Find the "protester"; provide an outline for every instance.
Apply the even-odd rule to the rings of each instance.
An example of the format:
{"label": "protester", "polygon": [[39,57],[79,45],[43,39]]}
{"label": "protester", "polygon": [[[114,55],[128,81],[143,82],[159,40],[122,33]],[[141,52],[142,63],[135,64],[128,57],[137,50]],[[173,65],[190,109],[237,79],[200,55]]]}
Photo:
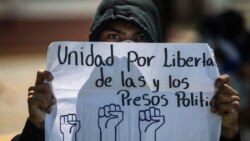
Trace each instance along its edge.
{"label": "protester", "polygon": [[[161,36],[160,23],[157,9],[151,0],[103,0],[98,9],[91,28],[89,36],[89,41],[97,41],[120,42],[124,41],[145,42],[162,42]],[[43,80],[52,81],[53,77],[51,73],[45,70],[39,70],[37,73],[37,78],[34,86],[31,86],[28,91],[28,102],[29,116],[25,126],[21,135],[17,136],[12,140],[27,141],[44,141],[44,122],[46,113],[51,113],[51,106],[56,104],[56,100],[52,93],[50,86]],[[222,117],[222,129],[221,140],[229,140],[236,141],[240,140],[238,134],[239,126],[238,128],[239,98],[238,94],[230,85],[230,79],[228,75],[222,75],[217,80],[215,85],[219,89],[211,102],[212,104],[212,112],[220,114]]]}

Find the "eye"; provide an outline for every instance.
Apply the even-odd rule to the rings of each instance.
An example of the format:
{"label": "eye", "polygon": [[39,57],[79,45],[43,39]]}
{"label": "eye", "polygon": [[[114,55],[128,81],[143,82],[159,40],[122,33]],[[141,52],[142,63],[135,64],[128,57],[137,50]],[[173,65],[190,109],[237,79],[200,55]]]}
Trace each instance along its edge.
{"label": "eye", "polygon": [[147,39],[146,35],[142,34],[138,35],[137,35],[135,39],[135,42],[146,42],[147,40]]}
{"label": "eye", "polygon": [[100,36],[99,41],[112,42],[120,42],[122,39],[122,35],[115,31],[107,29],[108,30],[104,30],[100,32]]}
{"label": "eye", "polygon": [[118,34],[112,33],[111,33],[107,35],[107,38],[114,41],[120,41],[121,39],[121,38]]}

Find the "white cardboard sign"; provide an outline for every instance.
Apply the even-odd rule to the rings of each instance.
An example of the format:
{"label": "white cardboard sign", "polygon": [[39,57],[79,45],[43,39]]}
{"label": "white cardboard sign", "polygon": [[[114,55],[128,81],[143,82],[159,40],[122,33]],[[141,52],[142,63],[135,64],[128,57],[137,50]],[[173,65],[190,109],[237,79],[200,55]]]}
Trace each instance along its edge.
{"label": "white cardboard sign", "polygon": [[146,43],[119,43],[97,42],[54,42],[49,46],[48,55],[47,68],[55,78],[52,83],[53,91],[58,103],[54,106],[51,114],[46,115],[45,132],[47,141],[150,141],[219,141],[221,124],[221,117],[210,112],[210,101],[214,94],[214,84],[215,80],[219,75],[217,66],[212,49],[206,44],[197,43],[193,44]]}

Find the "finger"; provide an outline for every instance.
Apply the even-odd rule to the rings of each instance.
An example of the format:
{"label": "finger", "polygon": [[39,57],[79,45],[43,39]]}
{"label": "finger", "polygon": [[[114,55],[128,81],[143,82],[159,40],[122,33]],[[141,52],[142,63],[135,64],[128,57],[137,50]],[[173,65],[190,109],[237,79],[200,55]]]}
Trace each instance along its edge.
{"label": "finger", "polygon": [[73,121],[73,114],[68,114],[68,121]]}
{"label": "finger", "polygon": [[51,105],[50,102],[47,97],[47,96],[42,95],[38,95],[34,97],[37,99],[38,99],[43,102],[43,105],[39,105],[41,106],[45,109],[42,109],[47,112],[50,107],[51,109]]}
{"label": "finger", "polygon": [[[28,95],[28,97],[32,96],[38,93],[42,93],[41,92],[45,94],[46,94],[50,95],[48,97],[48,101],[49,99],[48,103],[54,105],[56,103],[55,100],[54,96],[51,91],[50,85],[46,83],[41,83],[43,84],[37,84],[39,85],[29,87],[28,92],[29,90]],[[48,113],[52,112],[51,111],[51,109],[48,109]]]}
{"label": "finger", "polygon": [[155,116],[155,109],[152,107],[150,107],[149,111],[150,109],[150,117]]}
{"label": "finger", "polygon": [[34,88],[35,91],[43,92],[47,92],[52,93],[52,91],[50,85],[47,83],[43,83],[41,84],[37,84]]}
{"label": "finger", "polygon": [[66,116],[62,115],[60,117],[60,124],[64,124],[66,121],[65,122],[65,117]]}
{"label": "finger", "polygon": [[164,116],[153,116],[155,117],[151,117],[153,121],[157,122],[162,121],[164,120]]}
{"label": "finger", "polygon": [[222,84],[224,85],[220,86],[217,93],[227,94],[232,95],[238,95],[240,94],[229,85],[227,84]]}
{"label": "finger", "polygon": [[48,93],[49,91],[51,98],[51,104],[54,105],[57,103],[56,97],[55,96],[52,91],[52,89],[50,85],[50,84],[45,83],[48,85],[49,89]]}
{"label": "finger", "polygon": [[[214,108],[216,104],[232,102],[233,101],[240,101],[239,93],[230,86],[227,84],[222,84],[224,85],[220,86],[217,92],[213,97],[211,100],[211,104],[212,108]],[[210,110],[213,112],[213,109]]]}
{"label": "finger", "polygon": [[28,93],[28,97],[32,97],[34,95],[34,91],[29,91]]}
{"label": "finger", "polygon": [[50,84],[46,83],[44,83],[42,84],[36,85],[35,87],[35,91],[43,92],[47,92],[50,96],[50,101],[51,99],[50,103],[53,105],[57,104],[56,103],[56,99],[53,93],[52,94],[52,90]]}
{"label": "finger", "polygon": [[68,115],[66,115],[64,116],[65,124],[68,124],[69,119],[68,121]]}
{"label": "finger", "polygon": [[230,102],[232,103],[220,104],[216,105],[216,109],[217,113],[223,116],[224,115],[226,115],[230,113],[234,113],[239,111],[239,106],[238,102]]}
{"label": "finger", "polygon": [[51,101],[51,94],[49,94],[45,92],[37,92],[31,97],[36,98],[44,99],[42,100],[46,102],[44,102],[44,106],[42,107],[46,108],[44,110],[48,113],[52,112],[51,111],[52,104]]}
{"label": "finger", "polygon": [[121,117],[122,119],[123,112],[121,111],[110,111],[109,113],[113,118],[117,118]]}
{"label": "finger", "polygon": [[28,93],[28,97],[32,96],[33,94],[34,96],[35,86],[31,86],[30,88],[29,86]]}
{"label": "finger", "polygon": [[33,91],[35,90],[35,86],[32,86],[28,88],[28,92]]}
{"label": "finger", "polygon": [[102,107],[100,107],[98,113],[99,117],[103,117],[105,115],[104,110],[104,108]]}
{"label": "finger", "polygon": [[117,111],[121,111],[121,107],[119,105],[115,105],[115,110]]}
{"label": "finger", "polygon": [[38,97],[42,98],[47,101],[48,106],[49,105],[52,105],[51,100],[51,93],[47,92],[34,92],[36,93],[32,96],[37,97]]}
{"label": "finger", "polygon": [[[29,106],[37,107],[42,110],[49,114],[52,112],[52,107],[51,109],[52,104],[50,98],[51,100],[51,96],[43,92],[44,93],[40,93],[36,92],[36,95],[34,92],[30,91],[28,94],[28,98]],[[39,99],[40,101],[40,102],[38,101]]]}
{"label": "finger", "polygon": [[150,115],[150,111],[149,110],[145,110],[145,117],[147,121],[150,121],[151,120]]}
{"label": "finger", "polygon": [[74,114],[72,114],[73,120],[74,121],[78,120],[77,119],[77,116]]}
{"label": "finger", "polygon": [[52,91],[50,85],[46,83],[41,83],[43,84],[39,84],[34,87],[35,91],[34,92],[35,95],[47,95],[45,96],[48,101],[48,102],[50,105],[54,105],[56,103],[55,100],[56,102],[54,95],[53,96]]}
{"label": "finger", "polygon": [[109,117],[110,116],[109,112],[110,110],[108,105],[105,105],[104,108],[104,112],[106,117]]}
{"label": "finger", "polygon": [[51,99],[51,104],[54,105],[58,102],[57,101],[53,93],[50,95],[52,96]]}
{"label": "finger", "polygon": [[47,102],[44,98],[38,97],[29,97],[28,100],[29,108],[31,108],[33,110],[39,110],[39,109],[43,111],[45,111],[47,108],[48,107]]}
{"label": "finger", "polygon": [[[216,103],[215,105],[211,107],[211,112],[221,114],[219,115],[223,115],[224,113],[229,111],[231,110],[233,110],[229,108],[234,108],[232,109],[238,111],[239,111],[240,103],[240,101],[234,100],[236,101],[228,102],[220,103]],[[229,107],[229,106],[233,106],[234,107]],[[230,110],[225,110],[228,109]]]}
{"label": "finger", "polygon": [[44,72],[46,70],[38,70],[36,80],[35,85],[43,83],[44,79],[45,79]]}
{"label": "finger", "polygon": [[141,119],[142,121],[145,120],[146,117],[144,112],[142,111],[140,111],[139,114],[140,121]]}
{"label": "finger", "polygon": [[221,104],[230,103],[235,101],[240,102],[240,99],[238,95],[233,95],[219,94],[216,99],[215,104]]}
{"label": "finger", "polygon": [[156,108],[155,111],[155,116],[160,116],[160,109]]}
{"label": "finger", "polygon": [[115,104],[110,104],[110,111],[116,111]]}
{"label": "finger", "polygon": [[[223,103],[224,101],[228,102],[232,102],[229,100],[228,99],[234,98],[233,99],[238,101],[240,100],[239,95],[239,93],[230,86],[228,84],[224,84],[224,85],[220,87],[218,91],[213,98],[212,102],[216,102],[215,101],[219,103]],[[221,101],[223,102],[220,102]]]}
{"label": "finger", "polygon": [[53,75],[48,71],[44,70],[40,70],[37,72],[37,76],[35,84],[38,85],[36,84],[41,84],[45,81],[44,80],[52,81],[53,79]]}
{"label": "finger", "polygon": [[52,108],[50,107],[51,108],[47,108],[46,111],[49,115],[52,111]]}
{"label": "finger", "polygon": [[225,74],[220,76],[216,79],[215,84],[215,86],[218,87],[223,86],[221,85],[226,84],[231,85],[231,81],[229,75]]}

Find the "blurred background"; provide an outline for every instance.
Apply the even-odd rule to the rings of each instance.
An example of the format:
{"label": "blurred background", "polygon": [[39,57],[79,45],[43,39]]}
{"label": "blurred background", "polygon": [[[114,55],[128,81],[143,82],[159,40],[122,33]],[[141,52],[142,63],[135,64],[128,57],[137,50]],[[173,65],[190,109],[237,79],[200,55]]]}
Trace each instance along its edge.
{"label": "blurred background", "polygon": [[[27,95],[28,87],[34,84],[37,70],[40,68],[46,68],[46,53],[48,45],[54,41],[88,41],[88,34],[92,19],[100,0],[4,0],[0,0],[0,114],[0,141],[10,140],[16,134],[21,132],[26,120],[28,114],[27,107]],[[240,120],[242,141],[250,141],[250,36],[249,32],[250,26],[250,0],[154,0],[159,10],[161,18],[164,38],[165,42],[206,42],[214,49],[220,69],[221,74],[226,73],[230,74],[232,79],[233,85],[240,93],[241,97],[241,113]]]}

